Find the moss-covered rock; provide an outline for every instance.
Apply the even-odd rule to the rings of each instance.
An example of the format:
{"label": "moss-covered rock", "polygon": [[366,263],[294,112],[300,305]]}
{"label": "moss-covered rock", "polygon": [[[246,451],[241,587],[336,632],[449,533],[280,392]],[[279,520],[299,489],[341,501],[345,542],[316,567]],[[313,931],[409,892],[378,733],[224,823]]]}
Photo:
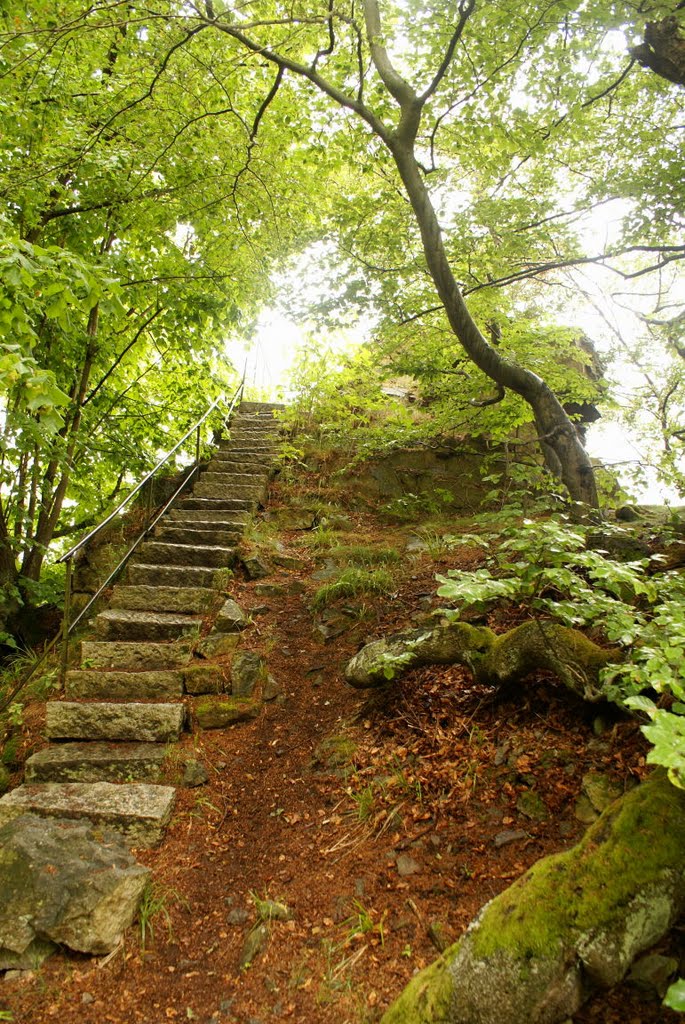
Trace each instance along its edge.
{"label": "moss-covered rock", "polygon": [[385,1015],[382,1024],[558,1024],[573,1014],[593,989],[609,987],[621,980],[638,954],[655,943],[685,909],[685,792],[672,786],[662,773],[656,775],[612,804],[572,850],[542,859],[515,883],[483,908],[461,941],[446,951],[441,961],[419,974]]}
{"label": "moss-covered rock", "polygon": [[262,704],[260,700],[245,698],[231,697],[219,700],[208,700],[199,701],[195,706],[195,715],[200,726],[205,729],[214,728],[224,728],[230,725],[256,718],[261,710]]}

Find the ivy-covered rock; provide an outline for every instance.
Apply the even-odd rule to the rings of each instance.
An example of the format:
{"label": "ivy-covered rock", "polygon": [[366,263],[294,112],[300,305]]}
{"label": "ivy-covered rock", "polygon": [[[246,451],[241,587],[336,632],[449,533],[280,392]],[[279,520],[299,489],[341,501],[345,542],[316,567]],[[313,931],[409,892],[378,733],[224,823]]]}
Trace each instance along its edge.
{"label": "ivy-covered rock", "polygon": [[484,907],[461,940],[446,951],[442,959],[417,975],[383,1017],[382,1024],[556,1024],[571,1017],[594,989],[612,987],[626,975],[634,958],[658,941],[685,909],[685,792],[671,785],[662,772],[613,803],[572,850],[541,859],[520,879]]}

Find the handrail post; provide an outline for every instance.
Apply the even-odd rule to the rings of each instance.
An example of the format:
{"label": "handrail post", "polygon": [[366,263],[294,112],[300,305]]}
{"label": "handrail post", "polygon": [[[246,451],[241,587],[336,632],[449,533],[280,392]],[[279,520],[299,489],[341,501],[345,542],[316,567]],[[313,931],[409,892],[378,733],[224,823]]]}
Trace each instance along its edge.
{"label": "handrail post", "polygon": [[198,425],[196,433],[196,444],[195,461],[196,469],[200,464],[200,458],[201,436],[201,427]]}
{"label": "handrail post", "polygon": [[65,588],[63,617],[62,632],[62,645],[59,678],[60,690],[64,689],[68,663],[69,624],[71,607],[72,560],[72,558],[66,559]]}

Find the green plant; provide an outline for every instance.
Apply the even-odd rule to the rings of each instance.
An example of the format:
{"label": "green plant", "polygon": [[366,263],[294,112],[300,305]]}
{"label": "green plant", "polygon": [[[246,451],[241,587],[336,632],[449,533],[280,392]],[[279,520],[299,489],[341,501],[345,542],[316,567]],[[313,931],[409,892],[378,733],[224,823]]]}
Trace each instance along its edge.
{"label": "green plant", "polygon": [[685,980],[680,979],[670,985],[663,1002],[664,1005],[678,1012],[685,1012]]}
{"label": "green plant", "polygon": [[[648,715],[651,721],[642,730],[652,745],[647,761],[667,767],[672,783],[685,788],[685,614],[685,580],[677,571],[653,575],[647,558],[624,562],[609,557],[605,550],[587,545],[598,542],[590,527],[572,523],[564,516],[554,516],[543,521],[515,520],[504,528],[499,545],[491,544],[487,565],[474,571],[449,570],[445,576],[438,576],[438,594],[465,608],[486,609],[492,602],[504,599],[527,605],[532,614],[555,618],[568,627],[601,629],[607,640],[631,652],[605,668],[600,677],[606,698]],[[627,535],[619,527],[602,526],[602,538],[609,547],[614,537],[624,542]],[[459,610],[443,609],[447,618],[459,618]]]}
{"label": "green plant", "polygon": [[355,567],[348,567],[340,575],[336,581],[326,584],[317,590],[312,601],[312,608],[316,611],[321,610],[340,598],[370,593],[389,594],[395,589],[395,581],[391,573],[386,568],[379,568],[372,570],[367,570]]}
{"label": "green plant", "polygon": [[341,561],[345,561],[351,564],[366,567],[391,563],[401,561],[402,556],[395,547],[382,547],[357,544],[355,545],[337,545],[330,548],[328,552],[331,558]]}
{"label": "green plant", "polygon": [[138,910],[138,918],[141,940],[141,947],[143,952],[146,948],[148,939],[154,940],[155,926],[155,919],[161,917],[166,925],[169,937],[173,935],[172,923],[168,903],[173,898],[178,898],[176,893],[170,889],[162,889],[156,882],[148,882],[143,891]]}
{"label": "green plant", "polygon": [[383,912],[378,922],[374,918],[374,912],[366,908],[359,900],[355,899],[352,904],[353,908],[353,914],[343,922],[343,926],[348,927],[346,938],[346,944],[360,936],[371,935],[377,935],[381,945],[384,946],[385,937],[384,928],[384,921],[387,914],[387,910]]}

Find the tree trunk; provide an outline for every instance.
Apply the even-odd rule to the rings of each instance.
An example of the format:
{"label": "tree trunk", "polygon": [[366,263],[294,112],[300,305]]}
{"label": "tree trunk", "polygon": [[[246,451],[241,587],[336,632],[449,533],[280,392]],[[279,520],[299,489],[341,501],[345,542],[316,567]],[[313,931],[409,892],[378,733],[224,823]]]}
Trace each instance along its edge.
{"label": "tree trunk", "polygon": [[444,247],[441,230],[420,169],[413,154],[413,145],[398,132],[390,139],[389,146],[412,206],[420,230],[428,268],[455,335],[474,364],[500,387],[509,389],[522,396],[532,409],[546,465],[565,485],[572,499],[595,509],[600,507],[592,464],[572,422],[548,385],[536,374],[507,359],[487,341],[471,316],[451,269]]}

